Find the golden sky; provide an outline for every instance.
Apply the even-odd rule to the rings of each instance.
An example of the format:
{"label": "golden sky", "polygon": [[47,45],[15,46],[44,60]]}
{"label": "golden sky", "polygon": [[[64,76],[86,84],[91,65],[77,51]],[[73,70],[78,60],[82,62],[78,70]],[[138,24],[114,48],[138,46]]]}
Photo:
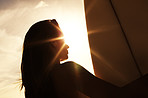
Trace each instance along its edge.
{"label": "golden sky", "polygon": [[34,23],[41,20],[48,19],[57,19],[58,22],[64,33],[66,42],[70,47],[69,50],[69,59],[67,60],[71,60],[76,62],[80,64],[93,73],[93,69],[91,59],[89,47],[88,42],[85,18],[83,0],[1,0],[0,3],[0,98],[9,98],[13,96],[13,98],[24,98],[23,92],[18,91],[20,90],[19,86],[21,85],[20,78],[20,69],[22,50],[23,40],[26,33],[30,26]]}

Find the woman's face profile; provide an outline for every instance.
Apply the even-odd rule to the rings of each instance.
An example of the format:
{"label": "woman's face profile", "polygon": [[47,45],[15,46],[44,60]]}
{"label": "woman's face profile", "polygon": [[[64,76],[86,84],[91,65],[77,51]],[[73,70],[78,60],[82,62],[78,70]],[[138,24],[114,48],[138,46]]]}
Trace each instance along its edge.
{"label": "woman's face profile", "polygon": [[68,50],[69,46],[67,44],[63,43],[63,45],[64,45],[62,50],[59,56],[60,56],[60,61],[62,61],[68,59]]}
{"label": "woman's face profile", "polygon": [[61,61],[63,61],[67,59],[68,59],[68,50],[69,46],[66,44],[65,43],[64,39],[60,39],[58,40],[53,42],[53,44],[55,48],[55,50],[53,50],[57,53],[55,54],[58,55],[58,59]]}

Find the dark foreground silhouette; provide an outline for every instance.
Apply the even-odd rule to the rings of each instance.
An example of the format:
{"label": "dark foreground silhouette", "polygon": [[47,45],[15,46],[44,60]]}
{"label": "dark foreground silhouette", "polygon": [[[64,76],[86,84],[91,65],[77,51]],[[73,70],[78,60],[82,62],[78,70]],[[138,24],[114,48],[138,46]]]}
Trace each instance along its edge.
{"label": "dark foreground silhouette", "polygon": [[146,98],[147,94],[144,90],[140,90],[144,87],[147,89],[145,85],[143,85],[143,82],[146,82],[147,76],[144,77],[144,79],[140,79],[126,86],[121,88],[113,85],[103,80],[96,77],[86,70],[86,69],[79,65],[73,62],[68,62],[61,64],[60,65],[60,61],[66,60],[68,57],[68,50],[69,46],[65,44],[63,37],[63,34],[56,20],[45,20],[36,23],[30,27],[25,37],[24,44],[23,52],[21,69],[22,75],[22,88],[25,87],[25,97],[28,98],[91,98],[142,98]]}
{"label": "dark foreground silhouette", "polygon": [[123,87],[121,88],[126,91],[127,94],[131,96],[131,97],[128,98],[148,98],[148,74],[145,75],[134,81],[130,83]]}

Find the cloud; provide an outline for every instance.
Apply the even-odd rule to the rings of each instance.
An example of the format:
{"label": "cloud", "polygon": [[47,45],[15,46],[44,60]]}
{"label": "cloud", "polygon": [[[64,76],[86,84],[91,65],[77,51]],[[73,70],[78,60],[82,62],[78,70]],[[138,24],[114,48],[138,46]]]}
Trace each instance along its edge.
{"label": "cloud", "polygon": [[20,8],[24,7],[24,5],[30,8],[35,6],[37,3],[41,1],[42,0],[0,0],[0,11],[4,10],[13,9]]}
{"label": "cloud", "polygon": [[57,0],[48,0],[48,2],[45,3],[45,1],[39,0],[0,0],[0,10],[6,10],[11,9],[20,8],[24,7],[24,5],[30,8],[34,7],[34,6],[38,5],[37,8],[39,6],[40,8],[40,5],[46,6],[45,5],[47,6],[47,3],[48,3],[52,2],[51,3],[59,1]]}
{"label": "cloud", "polygon": [[17,52],[17,49],[18,51],[21,45],[22,47],[23,39],[22,41],[21,37],[13,35],[7,34],[5,30],[6,29],[2,29],[2,31],[0,28],[0,46],[1,44],[0,49],[1,51],[10,53]]}
{"label": "cloud", "polygon": [[2,10],[10,8],[8,9],[13,8],[14,8],[18,2],[18,0],[0,0],[0,9]]}
{"label": "cloud", "polygon": [[0,70],[1,68],[0,73],[0,92],[5,90],[7,87],[8,86],[9,86],[17,82],[19,78],[20,66],[19,68],[20,64],[21,60],[20,61],[21,55],[21,51],[18,50],[21,48],[22,44],[22,39],[18,36],[8,34],[5,29],[0,29]]}
{"label": "cloud", "polygon": [[34,7],[36,8],[47,7],[49,5],[43,1],[41,1]]}

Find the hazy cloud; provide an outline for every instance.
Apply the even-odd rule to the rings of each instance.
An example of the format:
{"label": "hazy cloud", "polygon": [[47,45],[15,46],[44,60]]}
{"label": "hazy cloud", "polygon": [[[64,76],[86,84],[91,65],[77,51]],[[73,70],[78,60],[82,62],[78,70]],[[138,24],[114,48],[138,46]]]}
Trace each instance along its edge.
{"label": "hazy cloud", "polygon": [[23,41],[22,40],[20,37],[13,35],[8,34],[4,31],[6,30],[0,30],[0,46],[1,44],[0,48],[1,50],[9,52],[17,52],[18,49],[19,51],[20,46],[21,46]]}
{"label": "hazy cloud", "polygon": [[18,2],[18,0],[0,0],[0,7],[1,11],[3,9],[9,9],[7,8],[11,9],[9,8],[14,8]]}
{"label": "hazy cloud", "polygon": [[19,74],[20,68],[19,70],[20,66],[19,68],[20,65],[21,51],[19,51],[22,45],[22,39],[18,36],[8,34],[5,29],[0,29],[0,70],[1,68],[0,73],[0,91],[3,90],[6,85],[11,84],[17,82],[17,79],[19,78]]}
{"label": "hazy cloud", "polygon": [[5,10],[11,9],[20,8],[24,7],[24,5],[30,8],[31,7],[33,7],[38,4],[38,2],[42,1],[40,0],[0,0],[0,11]]}
{"label": "hazy cloud", "polygon": [[41,1],[34,7],[36,8],[47,7],[49,5],[43,1]]}
{"label": "hazy cloud", "polygon": [[47,5],[47,2],[49,5],[51,1],[51,3],[59,1],[60,3],[60,0],[48,0],[48,3],[47,0],[46,1],[46,2],[45,4],[45,0],[44,1],[40,0],[0,0],[0,10],[14,9],[17,7],[19,8],[24,7],[24,5],[28,7],[33,7],[40,3],[40,5],[45,5],[43,6]]}

